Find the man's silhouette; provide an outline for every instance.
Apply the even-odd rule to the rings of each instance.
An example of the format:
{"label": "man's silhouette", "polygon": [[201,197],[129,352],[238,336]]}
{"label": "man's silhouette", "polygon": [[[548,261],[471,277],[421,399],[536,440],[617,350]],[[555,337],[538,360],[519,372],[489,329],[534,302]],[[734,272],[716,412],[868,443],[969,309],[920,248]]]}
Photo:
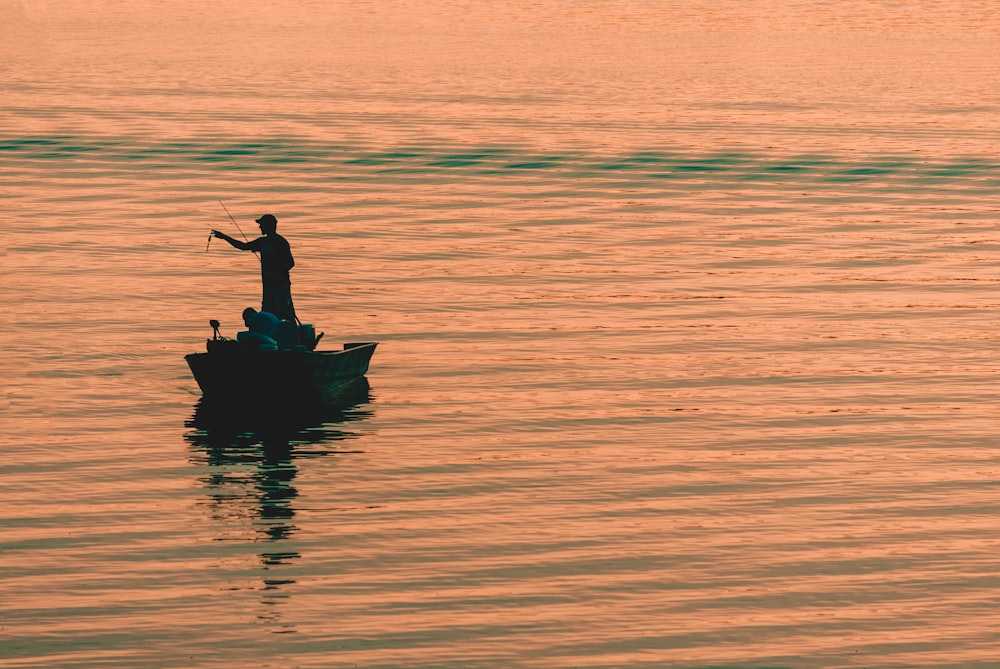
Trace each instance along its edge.
{"label": "man's silhouette", "polygon": [[274,215],[266,214],[255,220],[260,227],[263,236],[248,242],[242,242],[214,229],[211,233],[217,238],[223,239],[237,249],[260,252],[262,284],[262,311],[273,313],[278,319],[293,321],[297,321],[291,296],[289,271],[295,265],[288,242],[276,232],[277,221]]}

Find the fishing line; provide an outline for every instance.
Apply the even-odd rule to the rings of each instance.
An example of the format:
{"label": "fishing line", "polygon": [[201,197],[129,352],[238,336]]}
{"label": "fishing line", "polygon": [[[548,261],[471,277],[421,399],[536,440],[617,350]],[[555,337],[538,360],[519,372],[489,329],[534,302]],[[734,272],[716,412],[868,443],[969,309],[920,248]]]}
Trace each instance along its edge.
{"label": "fishing line", "polygon": [[244,238],[245,241],[249,242],[249,240],[245,234],[240,227],[236,220],[231,214],[228,209],[220,199],[219,203],[225,211],[240,233]]}
{"label": "fishing line", "polygon": [[[246,242],[250,241],[240,227],[238,223],[221,200],[218,200],[219,203],[225,211],[240,233],[244,238]],[[252,250],[253,254],[259,257],[256,250]]]}

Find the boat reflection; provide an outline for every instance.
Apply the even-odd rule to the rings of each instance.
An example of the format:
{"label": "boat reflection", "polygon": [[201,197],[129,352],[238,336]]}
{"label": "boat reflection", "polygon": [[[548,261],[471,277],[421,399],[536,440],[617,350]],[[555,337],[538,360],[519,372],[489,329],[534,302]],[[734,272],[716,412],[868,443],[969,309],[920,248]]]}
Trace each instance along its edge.
{"label": "boat reflection", "polygon": [[[282,586],[296,583],[292,578],[277,578],[267,571],[302,557],[291,540],[299,529],[296,523],[296,500],[300,496],[295,484],[300,462],[306,459],[362,452],[344,447],[344,442],[357,435],[347,426],[372,415],[370,390],[367,379],[362,377],[334,404],[253,406],[200,399],[186,424],[191,462],[205,472],[197,478],[205,491],[205,504],[213,521],[217,521],[214,540],[227,543],[231,548],[227,556],[252,555],[257,565],[254,571],[262,571],[262,604],[276,604],[281,595],[274,592]],[[263,617],[275,622],[273,613]]]}
{"label": "boat reflection", "polygon": [[292,524],[295,515],[294,500],[299,495],[293,483],[297,473],[296,461],[308,458],[357,453],[338,444],[355,436],[346,425],[370,416],[370,389],[366,378],[360,378],[337,404],[300,404],[293,406],[250,406],[200,399],[186,427],[193,428],[184,435],[191,446],[191,462],[208,466],[207,474],[200,479],[219,519],[237,518],[252,521],[258,535],[252,540],[276,541],[291,536],[297,528]]}

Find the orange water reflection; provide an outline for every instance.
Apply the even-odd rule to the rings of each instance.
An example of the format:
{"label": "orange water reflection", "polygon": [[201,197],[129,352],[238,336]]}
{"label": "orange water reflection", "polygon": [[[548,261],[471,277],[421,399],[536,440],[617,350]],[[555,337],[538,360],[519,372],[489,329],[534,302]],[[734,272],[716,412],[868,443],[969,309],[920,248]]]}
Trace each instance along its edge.
{"label": "orange water reflection", "polygon": [[[5,444],[4,629],[12,662],[34,666],[330,666],[592,666],[994,666],[997,421],[997,206],[1000,144],[998,18],[987,2],[939,3],[697,0],[564,2],[461,0],[357,2],[0,3],[6,33],[0,48],[0,152],[9,335],[2,360],[10,443]],[[182,356],[201,347],[209,317],[232,329],[242,308],[260,300],[254,258],[204,248],[208,229],[228,225],[219,198],[242,220],[275,210],[300,262],[293,275],[297,308],[333,341],[378,340],[378,412],[352,424],[336,416],[285,425],[225,420],[200,408],[181,431],[197,393]]]}

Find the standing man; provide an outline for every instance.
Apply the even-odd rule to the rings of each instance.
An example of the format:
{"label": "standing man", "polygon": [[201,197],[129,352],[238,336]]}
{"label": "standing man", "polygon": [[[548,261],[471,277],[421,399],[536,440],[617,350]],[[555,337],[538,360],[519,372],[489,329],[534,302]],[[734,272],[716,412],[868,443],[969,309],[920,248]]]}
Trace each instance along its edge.
{"label": "standing man", "polygon": [[276,232],[277,220],[272,214],[265,214],[256,220],[263,236],[248,242],[242,242],[216,230],[211,231],[214,236],[224,240],[237,249],[260,252],[262,284],[262,311],[272,313],[282,320],[297,321],[291,296],[289,271],[294,265],[289,243]]}

